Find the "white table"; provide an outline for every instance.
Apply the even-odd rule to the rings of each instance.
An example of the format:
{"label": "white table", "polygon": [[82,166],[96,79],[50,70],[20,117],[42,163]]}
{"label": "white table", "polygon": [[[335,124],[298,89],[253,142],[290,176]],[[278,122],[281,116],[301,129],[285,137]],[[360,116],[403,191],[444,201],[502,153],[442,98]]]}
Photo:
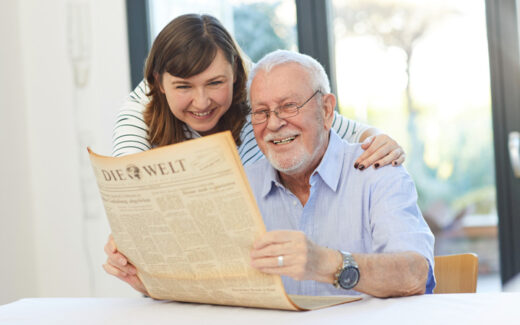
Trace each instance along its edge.
{"label": "white table", "polygon": [[294,312],[171,302],[162,302],[144,298],[37,298],[23,299],[0,307],[0,324],[168,324],[245,324],[249,325],[262,324],[274,325],[281,324],[357,324],[376,324],[381,325],[400,324],[520,324],[520,293],[479,293],[477,294],[441,294],[385,299],[366,297],[363,300],[320,310],[305,312]]}

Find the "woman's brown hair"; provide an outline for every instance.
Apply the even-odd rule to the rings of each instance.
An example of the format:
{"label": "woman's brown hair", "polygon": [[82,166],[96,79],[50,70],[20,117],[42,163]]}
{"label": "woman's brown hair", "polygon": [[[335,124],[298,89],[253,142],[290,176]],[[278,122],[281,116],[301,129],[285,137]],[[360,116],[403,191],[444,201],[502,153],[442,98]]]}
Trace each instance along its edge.
{"label": "woman's brown hair", "polygon": [[180,78],[188,78],[204,71],[209,67],[220,49],[228,62],[232,65],[235,76],[232,102],[230,107],[220,119],[217,125],[217,131],[230,130],[237,145],[241,145],[240,134],[241,130],[246,121],[248,110],[246,102],[246,84],[247,78],[246,69],[238,47],[231,36],[217,19],[209,15],[187,14],[178,17],[171,21],[156,37],[146,61],[144,74],[149,88],[148,95],[151,99],[144,112],[144,121],[148,125],[150,143],[155,146],[161,146],[181,142],[188,139],[185,134],[185,123],[175,117],[170,110],[165,96],[160,87],[160,83],[164,72]]}

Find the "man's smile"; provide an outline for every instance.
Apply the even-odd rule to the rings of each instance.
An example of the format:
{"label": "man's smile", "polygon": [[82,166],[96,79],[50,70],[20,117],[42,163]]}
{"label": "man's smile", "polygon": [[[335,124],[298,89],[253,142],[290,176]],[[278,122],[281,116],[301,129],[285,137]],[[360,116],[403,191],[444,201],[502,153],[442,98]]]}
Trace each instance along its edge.
{"label": "man's smile", "polygon": [[276,145],[281,144],[286,144],[291,142],[297,137],[295,136],[290,136],[292,137],[287,137],[282,139],[276,140],[275,140],[270,141]]}

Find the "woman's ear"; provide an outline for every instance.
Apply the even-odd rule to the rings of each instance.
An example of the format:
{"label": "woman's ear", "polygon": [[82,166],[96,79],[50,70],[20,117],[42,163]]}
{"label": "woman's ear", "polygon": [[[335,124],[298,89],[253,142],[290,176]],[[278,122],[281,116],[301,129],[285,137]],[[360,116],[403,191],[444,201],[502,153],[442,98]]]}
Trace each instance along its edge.
{"label": "woman's ear", "polygon": [[233,85],[237,80],[238,63],[238,59],[236,57],[235,59],[232,66],[233,72]]}
{"label": "woman's ear", "polygon": [[162,83],[162,76],[157,73],[154,73],[154,76],[155,82],[158,86],[160,91],[164,94],[165,93]]}

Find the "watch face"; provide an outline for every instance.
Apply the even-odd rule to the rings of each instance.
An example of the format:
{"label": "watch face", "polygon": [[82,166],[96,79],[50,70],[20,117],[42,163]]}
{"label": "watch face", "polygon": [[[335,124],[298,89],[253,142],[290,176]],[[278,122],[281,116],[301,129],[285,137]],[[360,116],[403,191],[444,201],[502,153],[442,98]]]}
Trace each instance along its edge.
{"label": "watch face", "polygon": [[338,282],[341,287],[345,289],[350,289],[354,287],[358,282],[359,278],[359,272],[357,268],[353,267],[346,267],[348,268],[343,269],[338,279]]}

